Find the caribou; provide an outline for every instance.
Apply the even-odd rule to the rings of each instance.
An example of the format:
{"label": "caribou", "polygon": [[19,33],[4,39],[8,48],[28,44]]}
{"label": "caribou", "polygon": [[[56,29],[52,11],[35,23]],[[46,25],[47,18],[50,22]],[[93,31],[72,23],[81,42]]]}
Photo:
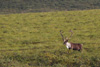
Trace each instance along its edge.
{"label": "caribou", "polygon": [[73,34],[72,30],[70,31],[71,33],[70,37],[68,38],[64,38],[62,34],[63,33],[61,29],[60,32],[60,33],[63,40],[64,41],[63,44],[67,46],[66,47],[70,50],[71,49],[81,51],[82,49],[82,45],[84,44],[77,43],[73,43],[69,42],[68,43],[69,39],[71,39],[71,38]]}

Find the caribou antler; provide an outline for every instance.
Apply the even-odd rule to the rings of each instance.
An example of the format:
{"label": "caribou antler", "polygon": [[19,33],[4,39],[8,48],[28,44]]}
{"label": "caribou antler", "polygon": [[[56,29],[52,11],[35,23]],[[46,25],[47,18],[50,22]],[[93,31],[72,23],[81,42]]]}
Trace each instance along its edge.
{"label": "caribou antler", "polygon": [[60,30],[60,33],[62,37],[63,42],[64,40],[64,38],[62,34],[62,30]]}
{"label": "caribou antler", "polygon": [[68,31],[72,33],[71,34],[69,38],[67,39],[70,39],[72,37],[73,33],[73,31],[72,30]]}

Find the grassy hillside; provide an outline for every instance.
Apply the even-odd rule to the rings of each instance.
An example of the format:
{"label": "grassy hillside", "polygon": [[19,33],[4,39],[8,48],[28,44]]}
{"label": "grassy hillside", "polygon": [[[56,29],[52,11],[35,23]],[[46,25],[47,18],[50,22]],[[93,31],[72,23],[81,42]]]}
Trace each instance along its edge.
{"label": "grassy hillside", "polygon": [[0,0],[0,13],[19,13],[34,12],[45,12],[56,11],[61,10],[59,11],[64,10],[77,10],[92,9],[100,9],[100,0]]}
{"label": "grassy hillside", "polygon": [[[100,67],[100,25],[100,10],[87,10],[85,11],[70,11],[52,12],[34,13],[16,14],[0,15],[0,67],[74,67]],[[64,31],[63,35],[69,37],[70,35],[70,34],[69,30],[72,29],[74,33],[74,34],[70,40],[69,41],[69,42],[82,43],[83,45],[83,51],[81,52],[70,50],[68,54],[68,50],[63,43],[62,39],[60,35],[59,31],[62,30]]]}

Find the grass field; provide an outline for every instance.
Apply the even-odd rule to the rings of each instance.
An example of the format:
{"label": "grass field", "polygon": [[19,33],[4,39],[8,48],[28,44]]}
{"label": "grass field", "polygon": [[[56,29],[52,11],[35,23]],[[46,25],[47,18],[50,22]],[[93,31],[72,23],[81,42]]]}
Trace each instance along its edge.
{"label": "grass field", "polygon": [[[34,13],[13,14],[0,15],[0,67],[100,67],[100,11],[98,8],[97,10],[93,10],[75,11],[68,11],[52,12]],[[68,54],[68,50],[63,43],[59,30],[63,30],[64,31],[63,35],[69,37],[70,35],[70,34],[69,30],[73,30],[74,33],[72,37],[69,41],[69,42],[82,43],[83,45],[83,51],[81,52],[70,50]]]}

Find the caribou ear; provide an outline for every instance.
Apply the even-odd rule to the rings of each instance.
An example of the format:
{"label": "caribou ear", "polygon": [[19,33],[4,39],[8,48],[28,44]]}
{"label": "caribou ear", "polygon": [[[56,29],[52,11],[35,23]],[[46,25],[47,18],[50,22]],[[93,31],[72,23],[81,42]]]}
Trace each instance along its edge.
{"label": "caribou ear", "polygon": [[67,39],[68,40],[67,36],[64,40],[64,43]]}
{"label": "caribou ear", "polygon": [[64,43],[66,40],[67,39],[64,39]]}

